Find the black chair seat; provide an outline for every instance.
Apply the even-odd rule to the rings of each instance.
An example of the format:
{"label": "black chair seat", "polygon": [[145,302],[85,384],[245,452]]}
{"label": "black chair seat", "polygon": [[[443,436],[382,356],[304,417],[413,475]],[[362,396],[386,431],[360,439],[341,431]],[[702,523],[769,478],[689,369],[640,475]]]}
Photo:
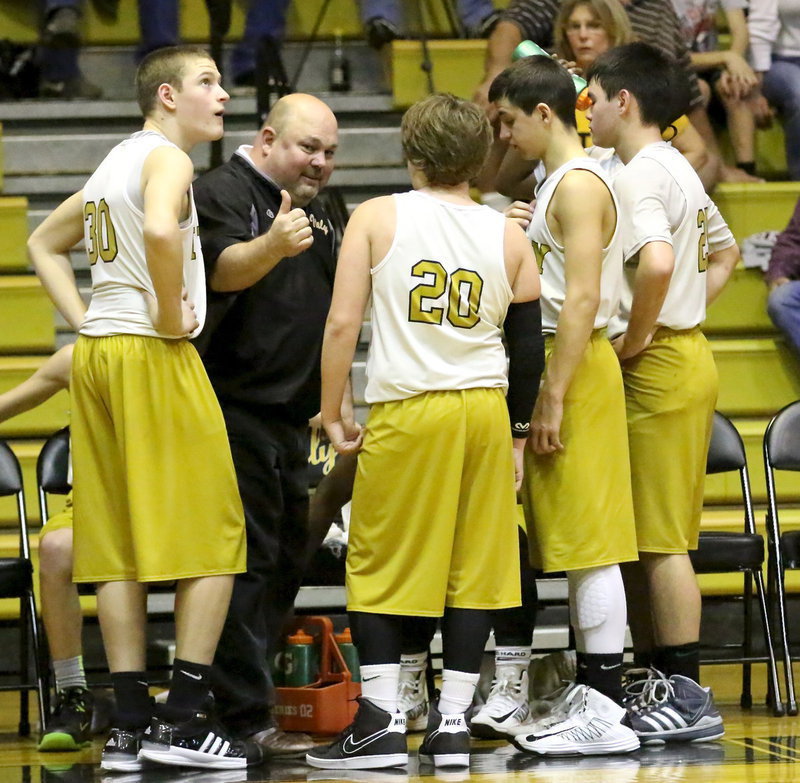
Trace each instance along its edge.
{"label": "black chair seat", "polygon": [[752,534],[728,532],[709,532],[700,534],[699,548],[689,554],[696,573],[725,573],[736,569],[744,571],[761,567],[764,560],[764,538],[759,534]]}
{"label": "black chair seat", "polygon": [[784,558],[784,567],[791,569],[800,569],[800,531],[791,531],[782,533],[781,538],[782,550]]}
{"label": "black chair seat", "polygon": [[0,598],[16,598],[32,587],[32,563],[24,558],[8,558],[0,560]]}

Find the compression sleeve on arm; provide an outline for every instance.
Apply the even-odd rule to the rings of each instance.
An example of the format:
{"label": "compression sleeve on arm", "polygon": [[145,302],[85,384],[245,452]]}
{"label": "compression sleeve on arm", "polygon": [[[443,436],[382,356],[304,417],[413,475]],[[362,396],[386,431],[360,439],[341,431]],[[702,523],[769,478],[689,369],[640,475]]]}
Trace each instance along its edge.
{"label": "compression sleeve on arm", "polygon": [[509,381],[507,401],[511,424],[512,436],[518,438],[529,437],[530,421],[544,368],[544,339],[541,326],[541,309],[539,299],[530,302],[512,303],[509,307],[504,324],[504,328],[509,358]]}

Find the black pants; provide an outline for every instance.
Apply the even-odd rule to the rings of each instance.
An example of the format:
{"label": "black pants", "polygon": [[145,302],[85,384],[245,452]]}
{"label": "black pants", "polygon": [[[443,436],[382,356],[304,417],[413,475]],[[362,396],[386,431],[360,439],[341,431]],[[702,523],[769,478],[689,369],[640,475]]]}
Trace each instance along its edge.
{"label": "black pants", "polygon": [[297,425],[277,418],[266,418],[222,404],[224,412],[241,496],[245,511],[247,542],[247,573],[236,575],[230,607],[214,661],[213,686],[219,718],[234,735],[246,736],[271,726],[270,707],[274,694],[268,667],[268,651],[274,647],[301,582],[308,527],[308,424]]}

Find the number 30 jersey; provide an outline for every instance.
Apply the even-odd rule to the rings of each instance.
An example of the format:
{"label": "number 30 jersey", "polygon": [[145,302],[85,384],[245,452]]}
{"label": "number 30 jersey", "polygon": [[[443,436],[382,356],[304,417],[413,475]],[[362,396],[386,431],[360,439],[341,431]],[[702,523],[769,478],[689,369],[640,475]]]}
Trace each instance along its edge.
{"label": "number 30 jersey", "polygon": [[[147,156],[159,146],[175,146],[163,136],[153,131],[139,131],[112,149],[84,186],[84,236],[86,252],[91,266],[92,298],[79,333],[90,336],[105,336],[117,334],[134,334],[146,336],[162,336],[154,329],[143,292],[155,295],[146,259],[143,234],[144,210],[141,182],[142,170]],[[203,326],[206,310],[205,274],[200,244],[197,234],[197,217],[190,187],[188,194],[191,214],[179,227],[183,251],[183,282],[193,303],[200,326],[191,336],[195,336]]]}
{"label": "number 30 jersey", "polygon": [[656,324],[678,330],[693,328],[706,318],[706,272],[709,254],[732,246],[736,241],[717,208],[705,192],[701,181],[684,156],[665,141],[646,145],[614,177],[614,186],[620,202],[623,234],[624,282],[619,316],[613,320],[609,330],[613,336],[627,330],[639,251],[650,242],[663,242],[672,245],[675,261],[668,291]]}
{"label": "number 30 jersey", "polygon": [[388,253],[372,270],[372,337],[368,355],[366,400],[370,403],[404,399],[429,391],[507,387],[507,363],[502,341],[502,325],[513,294],[505,271],[504,252],[505,216],[485,206],[452,204],[416,190],[393,196],[397,215],[395,237]]}

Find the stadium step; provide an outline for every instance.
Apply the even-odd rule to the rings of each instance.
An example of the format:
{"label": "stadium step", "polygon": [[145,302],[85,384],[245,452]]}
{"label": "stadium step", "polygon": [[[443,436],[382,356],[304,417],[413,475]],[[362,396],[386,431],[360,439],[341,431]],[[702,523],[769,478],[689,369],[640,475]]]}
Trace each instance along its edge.
{"label": "stadium step", "polygon": [[712,196],[739,243],[754,233],[770,230],[782,231],[789,221],[800,196],[800,182],[769,182],[765,183],[721,183],[715,190]]}
{"label": "stadium step", "polygon": [[[4,273],[24,270],[28,267],[25,247],[28,231],[28,203],[25,197],[8,197],[0,197],[0,272]],[[0,160],[0,172],[2,163]]]}
{"label": "stadium step", "polygon": [[[35,409],[0,423],[0,438],[28,438],[47,437],[68,424],[69,397],[66,391],[61,391]],[[47,357],[43,356],[0,356],[0,393],[10,390],[28,378],[43,364]]]}
{"label": "stadium step", "polygon": [[751,336],[776,333],[775,329],[766,311],[767,290],[762,271],[758,269],[739,266],[735,270],[719,297],[709,308],[706,320],[703,325],[703,330],[707,336],[718,335],[722,336],[747,335]]}
{"label": "stadium step", "polygon": [[36,275],[0,275],[0,353],[11,353],[18,354],[42,352],[51,352],[54,346],[55,324],[54,308]]}
{"label": "stadium step", "polygon": [[711,344],[720,377],[720,388],[717,408],[728,416],[743,417],[770,416],[786,405],[800,398],[800,367],[796,358],[780,337],[767,336],[743,339],[711,338]]}

